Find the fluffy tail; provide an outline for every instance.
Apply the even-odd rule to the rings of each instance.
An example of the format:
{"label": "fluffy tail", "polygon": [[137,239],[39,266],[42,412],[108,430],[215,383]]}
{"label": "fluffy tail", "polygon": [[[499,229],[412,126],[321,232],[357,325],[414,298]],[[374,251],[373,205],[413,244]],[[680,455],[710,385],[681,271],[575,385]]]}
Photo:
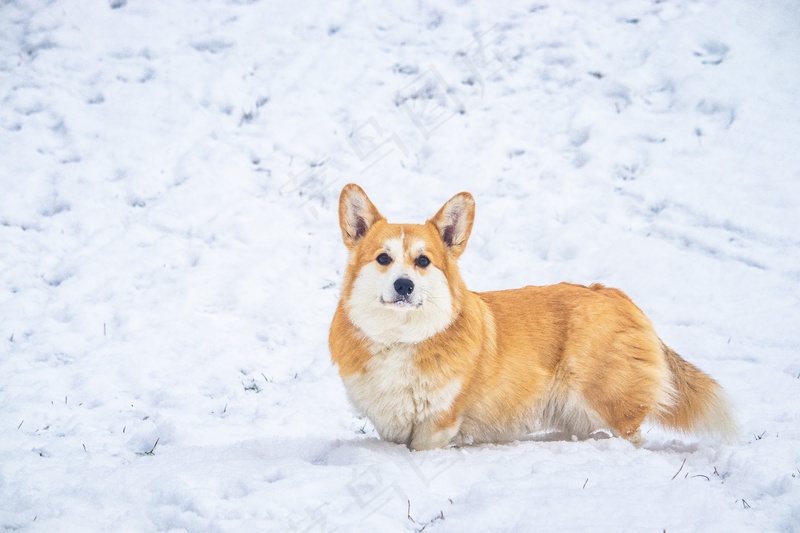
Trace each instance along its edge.
{"label": "fluffy tail", "polygon": [[685,360],[670,348],[662,344],[664,355],[671,375],[674,392],[674,403],[664,406],[660,412],[654,413],[654,420],[664,426],[680,431],[707,435],[728,442],[734,441],[738,435],[738,425],[721,386],[713,379]]}

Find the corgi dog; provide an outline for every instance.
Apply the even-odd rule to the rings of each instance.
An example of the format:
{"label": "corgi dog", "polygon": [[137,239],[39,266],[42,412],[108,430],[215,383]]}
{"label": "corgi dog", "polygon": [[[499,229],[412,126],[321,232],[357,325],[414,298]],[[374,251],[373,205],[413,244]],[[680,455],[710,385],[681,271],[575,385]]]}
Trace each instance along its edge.
{"label": "corgi dog", "polygon": [[342,236],[349,253],[340,299],[330,327],[329,348],[352,404],[370,420],[382,439],[422,450],[481,443],[507,443],[536,431],[557,430],[583,439],[601,429],[641,446],[640,426],[647,419],[674,430],[707,434],[731,440],[737,433],[736,423],[719,384],[664,344],[643,312],[621,291],[597,284],[586,286],[565,283],[480,293],[468,291],[456,265],[466,246],[474,221],[475,203],[469,192],[455,195],[425,224],[389,224],[358,185],[350,184],[342,189],[338,211]]}

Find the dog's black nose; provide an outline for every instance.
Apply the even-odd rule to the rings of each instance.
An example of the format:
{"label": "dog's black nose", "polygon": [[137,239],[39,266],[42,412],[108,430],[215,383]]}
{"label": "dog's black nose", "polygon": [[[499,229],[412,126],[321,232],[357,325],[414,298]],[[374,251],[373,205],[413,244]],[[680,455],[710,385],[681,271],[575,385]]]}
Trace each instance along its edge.
{"label": "dog's black nose", "polygon": [[398,278],[394,283],[394,287],[397,293],[402,296],[406,296],[412,293],[414,289],[414,283],[410,279],[406,278]]}

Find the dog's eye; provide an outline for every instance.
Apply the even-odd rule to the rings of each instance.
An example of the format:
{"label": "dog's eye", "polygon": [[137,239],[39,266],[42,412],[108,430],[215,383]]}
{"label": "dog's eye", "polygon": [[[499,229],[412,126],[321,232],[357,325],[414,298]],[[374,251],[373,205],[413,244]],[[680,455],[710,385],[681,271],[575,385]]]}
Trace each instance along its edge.
{"label": "dog's eye", "polygon": [[416,260],[415,262],[417,266],[421,268],[425,268],[430,265],[430,260],[427,256],[423,255],[420,255]]}
{"label": "dog's eye", "polygon": [[385,253],[381,253],[381,254],[377,256],[376,261],[381,265],[385,266],[391,263],[392,261],[391,257],[387,254]]}

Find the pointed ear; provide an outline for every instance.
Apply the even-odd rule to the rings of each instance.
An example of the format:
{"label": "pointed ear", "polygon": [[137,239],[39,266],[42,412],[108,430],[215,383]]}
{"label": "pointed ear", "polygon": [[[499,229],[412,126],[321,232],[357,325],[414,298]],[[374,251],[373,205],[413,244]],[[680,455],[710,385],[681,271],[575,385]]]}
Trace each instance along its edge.
{"label": "pointed ear", "polygon": [[344,243],[350,249],[356,246],[357,242],[365,235],[370,227],[377,221],[384,218],[378,211],[361,188],[357,185],[351,183],[345,186],[341,193],[339,203],[339,220]]}
{"label": "pointed ear", "polygon": [[444,243],[452,255],[457,258],[464,252],[473,224],[475,212],[475,203],[471,193],[463,192],[456,195],[445,204],[429,222],[435,225]]}

